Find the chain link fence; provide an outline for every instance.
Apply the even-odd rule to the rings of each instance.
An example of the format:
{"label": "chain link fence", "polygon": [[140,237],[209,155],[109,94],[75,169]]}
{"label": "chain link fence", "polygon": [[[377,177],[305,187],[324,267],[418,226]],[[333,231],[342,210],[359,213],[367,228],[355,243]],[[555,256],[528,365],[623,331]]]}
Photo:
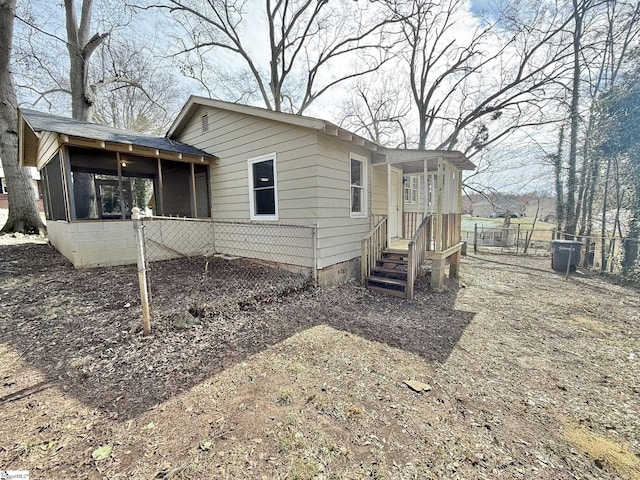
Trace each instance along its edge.
{"label": "chain link fence", "polygon": [[530,225],[513,225],[507,228],[502,227],[488,228],[481,224],[476,226],[473,230],[462,231],[462,241],[477,248],[484,248],[488,250],[498,250],[502,252],[518,253],[534,255],[550,253],[550,246],[551,242],[555,237],[555,229],[544,228],[532,229]]}
{"label": "chain link fence", "polygon": [[178,327],[204,317],[212,317],[255,307],[258,303],[273,302],[289,293],[307,288],[316,282],[317,231],[315,226],[279,223],[162,217],[141,217],[136,227],[143,240],[142,254],[155,323],[169,322]]}
{"label": "chain link fence", "polygon": [[[508,227],[502,227],[488,228],[481,224],[476,224],[474,229],[462,231],[462,241],[467,242],[468,246],[476,251],[499,252],[526,255],[551,255],[552,250],[551,243],[554,239],[571,238],[562,232],[555,229],[543,228],[533,229],[531,225],[512,225]],[[576,236],[577,241],[582,243],[580,266],[586,270],[596,271],[624,277],[640,284],[640,239],[609,236],[591,236]]]}

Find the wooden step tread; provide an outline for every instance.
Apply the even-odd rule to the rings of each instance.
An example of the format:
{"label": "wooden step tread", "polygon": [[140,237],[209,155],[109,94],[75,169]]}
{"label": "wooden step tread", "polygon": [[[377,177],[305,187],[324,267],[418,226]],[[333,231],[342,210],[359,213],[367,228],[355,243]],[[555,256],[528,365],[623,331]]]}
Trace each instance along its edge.
{"label": "wooden step tread", "polygon": [[367,288],[370,290],[382,293],[384,294],[396,296],[401,298],[405,298],[406,296],[405,292],[401,290],[393,290],[373,285],[367,285]]}
{"label": "wooden step tread", "polygon": [[398,286],[403,287],[407,286],[407,280],[394,279],[385,277],[381,277],[373,275],[369,275],[371,276],[367,277],[368,282],[373,282],[382,284]]}
{"label": "wooden step tread", "polygon": [[407,271],[403,270],[395,268],[389,268],[383,267],[377,266],[379,267],[374,267],[372,271],[375,273],[389,274],[405,276],[406,279]]}
{"label": "wooden step tread", "polygon": [[408,250],[399,249],[387,248],[382,251],[383,254],[394,254],[408,256]]}
{"label": "wooden step tread", "polygon": [[378,263],[386,263],[400,265],[407,265],[407,260],[390,259],[386,258],[380,258],[378,261]]}

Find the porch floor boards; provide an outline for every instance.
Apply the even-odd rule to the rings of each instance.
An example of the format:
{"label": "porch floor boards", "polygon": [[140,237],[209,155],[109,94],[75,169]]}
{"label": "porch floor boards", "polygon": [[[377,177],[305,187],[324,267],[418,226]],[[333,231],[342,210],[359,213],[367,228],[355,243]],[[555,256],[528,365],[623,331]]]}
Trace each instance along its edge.
{"label": "porch floor boards", "polygon": [[408,252],[408,247],[410,240],[411,239],[407,239],[393,238],[390,242],[389,246],[387,250],[392,251],[396,251],[404,253],[404,252]]}

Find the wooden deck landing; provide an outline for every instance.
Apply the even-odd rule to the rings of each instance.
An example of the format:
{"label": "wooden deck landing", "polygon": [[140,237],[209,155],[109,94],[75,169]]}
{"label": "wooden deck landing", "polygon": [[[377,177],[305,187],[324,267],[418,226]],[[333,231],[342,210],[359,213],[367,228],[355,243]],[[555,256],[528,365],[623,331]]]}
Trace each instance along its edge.
{"label": "wooden deck landing", "polygon": [[407,251],[408,253],[408,245],[410,241],[410,239],[405,239],[393,238],[395,239],[391,239],[389,246],[390,251],[391,250],[398,251]]}

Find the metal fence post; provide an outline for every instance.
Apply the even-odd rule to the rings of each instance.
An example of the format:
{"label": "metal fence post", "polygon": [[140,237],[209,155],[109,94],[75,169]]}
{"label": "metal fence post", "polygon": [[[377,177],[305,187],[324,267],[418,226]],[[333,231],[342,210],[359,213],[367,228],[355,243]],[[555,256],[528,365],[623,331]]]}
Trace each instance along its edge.
{"label": "metal fence post", "polygon": [[151,332],[151,313],[149,301],[146,263],[144,229],[142,219],[139,208],[135,207],[132,210],[132,215],[136,245],[137,255],[138,278],[139,282],[142,311],[142,323],[144,335],[149,335]]}
{"label": "metal fence post", "polygon": [[478,251],[478,225],[476,222],[474,225],[474,253],[477,253]]}

